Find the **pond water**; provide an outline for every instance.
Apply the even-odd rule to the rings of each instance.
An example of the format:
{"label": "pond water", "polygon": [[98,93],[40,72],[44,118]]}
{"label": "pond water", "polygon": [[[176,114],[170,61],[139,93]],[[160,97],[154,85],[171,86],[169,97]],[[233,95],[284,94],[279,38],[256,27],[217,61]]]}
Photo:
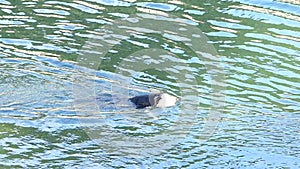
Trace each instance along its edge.
{"label": "pond water", "polygon": [[[156,2],[129,0],[45,1],[12,1],[0,0],[0,162],[0,168],[300,168],[300,2],[292,0],[254,0],[250,1],[238,0],[182,1],[176,0]],[[180,102],[175,106],[167,108],[158,108],[136,109],[127,101],[129,97],[160,91],[166,92],[179,98]]]}

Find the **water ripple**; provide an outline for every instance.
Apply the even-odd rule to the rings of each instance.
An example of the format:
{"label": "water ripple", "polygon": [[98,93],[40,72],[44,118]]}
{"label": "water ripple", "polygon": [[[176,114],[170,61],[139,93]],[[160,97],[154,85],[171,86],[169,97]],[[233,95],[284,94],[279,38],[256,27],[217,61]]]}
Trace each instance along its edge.
{"label": "water ripple", "polygon": [[[81,4],[77,4],[80,3],[80,1],[77,1],[78,3],[69,3],[65,2],[53,1],[47,1],[46,4],[52,4],[50,5],[57,4],[67,6],[80,10],[83,12],[85,12],[93,14],[97,14],[102,13],[98,11],[98,9],[102,10],[103,9],[105,8],[98,7],[93,6],[89,7],[91,5],[87,5],[86,3]],[[94,8],[96,9],[93,9]]]}
{"label": "water ripple", "polygon": [[[207,2],[173,0],[166,2],[147,2],[131,0],[96,0],[64,2],[52,0],[44,2],[40,1],[23,1],[19,3],[14,1],[0,0],[1,15],[0,26],[0,166],[8,168],[125,168],[204,168],[299,168],[300,81],[299,77],[300,45],[300,12],[299,2],[291,0],[270,1],[244,0],[218,1],[214,0]],[[186,24],[202,31],[208,38],[208,43],[213,45],[219,53],[225,69],[226,79],[226,102],[217,131],[205,142],[199,142],[211,105],[212,77],[207,71],[209,63],[198,57],[184,42],[190,40],[181,34],[183,28],[175,31],[155,31],[156,25],[141,25],[134,27],[132,15],[181,25]],[[177,107],[155,112],[156,119],[148,116],[147,112],[129,107],[127,100],[128,96],[148,93],[150,88],[162,89],[178,96],[184,91],[187,104],[200,101],[199,110],[190,105],[187,110],[191,110],[194,124],[189,130],[179,123],[178,128],[190,132],[183,140],[169,149],[156,152],[143,152],[141,158],[130,157],[133,146],[135,151],[142,148],[159,146],[157,142],[135,143],[120,146],[112,145],[112,141],[121,145],[125,138],[148,138],[155,135],[161,143],[173,135],[165,132],[180,119],[177,113],[182,109]],[[114,41],[105,41],[115,46],[102,59],[98,71],[76,65],[77,57],[81,56],[82,46],[92,47],[101,45],[106,38],[110,35],[123,40],[119,44]],[[90,82],[96,86],[93,91],[99,97],[82,98],[82,104],[74,105],[74,74],[79,75],[85,82]],[[148,53],[140,57],[130,57],[130,52],[157,48],[168,52],[168,54],[160,55],[155,59]],[[142,64],[146,66],[165,63],[165,74],[157,70],[135,71],[134,67],[126,67],[125,63],[135,66]],[[110,27],[116,26],[116,21],[130,20],[132,24],[122,28],[129,33],[122,36],[117,32],[110,32]],[[98,140],[92,140],[89,133],[84,129],[85,125],[89,127],[99,128],[104,137]],[[89,106],[92,100],[98,104],[97,113],[89,115],[75,107]],[[176,83],[179,74],[184,77],[184,81]],[[88,51],[100,56],[104,51]],[[201,39],[202,35],[193,34],[192,38]],[[120,76],[120,72],[127,72],[129,77]],[[85,92],[91,90],[86,86],[81,86]],[[91,39],[95,39],[94,44],[86,45]],[[190,85],[195,80],[196,84]],[[129,81],[131,86],[126,86]]]}

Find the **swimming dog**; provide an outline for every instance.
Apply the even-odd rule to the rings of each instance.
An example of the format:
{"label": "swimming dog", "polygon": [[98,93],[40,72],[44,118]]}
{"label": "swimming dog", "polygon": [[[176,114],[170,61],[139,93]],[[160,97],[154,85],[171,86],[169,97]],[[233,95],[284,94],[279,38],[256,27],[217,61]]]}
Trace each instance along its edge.
{"label": "swimming dog", "polygon": [[136,109],[140,109],[152,106],[153,107],[157,107],[161,108],[170,107],[175,105],[179,99],[177,97],[170,95],[166,93],[150,93],[152,94],[137,96],[133,97],[129,99],[132,103],[134,103],[136,107]]}

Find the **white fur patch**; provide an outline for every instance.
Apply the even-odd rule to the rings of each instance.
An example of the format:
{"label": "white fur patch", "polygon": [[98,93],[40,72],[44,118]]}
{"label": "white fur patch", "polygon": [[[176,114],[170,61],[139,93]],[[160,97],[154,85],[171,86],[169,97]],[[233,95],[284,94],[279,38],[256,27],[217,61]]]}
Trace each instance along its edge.
{"label": "white fur patch", "polygon": [[158,102],[156,106],[157,107],[163,108],[166,107],[174,106],[178,100],[178,98],[174,96],[170,95],[166,93],[163,93],[161,96],[161,98]]}

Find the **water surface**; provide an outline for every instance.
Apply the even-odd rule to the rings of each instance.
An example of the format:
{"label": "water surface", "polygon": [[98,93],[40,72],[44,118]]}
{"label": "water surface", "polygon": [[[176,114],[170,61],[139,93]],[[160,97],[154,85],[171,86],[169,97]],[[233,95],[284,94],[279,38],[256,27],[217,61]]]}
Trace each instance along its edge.
{"label": "water surface", "polygon": [[[177,1],[155,2],[133,1],[44,1],[38,2],[1,0],[0,5],[0,104],[0,168],[161,168],[165,167],[188,168],[299,168],[300,149],[299,145],[300,89],[300,51],[300,4],[295,1],[281,0],[245,1],[241,0],[223,1]],[[126,38],[116,45],[112,42],[106,44],[114,44],[104,56],[100,48],[88,48],[101,45],[100,40],[105,35],[113,35],[122,39],[119,32],[109,32],[119,21],[136,15],[148,16],[157,21],[162,19],[176,25],[180,23],[202,31],[201,37],[194,34],[193,38],[207,37],[206,41],[201,41],[209,51],[217,56],[216,63],[222,65],[221,72],[214,73],[209,70],[213,65],[197,55],[194,50],[184,43],[185,39],[178,39],[175,32],[156,33],[152,31],[165,25],[155,25],[150,29],[146,23],[129,32]],[[127,106],[127,97],[150,92],[150,90],[166,91],[184,99],[184,104],[161,110],[136,110]],[[212,108],[212,95],[217,90],[226,95],[221,114],[216,120],[218,124],[216,130],[203,141],[204,130]],[[96,66],[80,59],[88,55],[99,56]],[[224,83],[212,83],[216,74],[225,76]],[[158,69],[149,69],[154,65],[162,63],[168,66]],[[153,49],[160,52],[156,59],[150,55],[156,53]],[[148,50],[149,57],[137,51]]]}

